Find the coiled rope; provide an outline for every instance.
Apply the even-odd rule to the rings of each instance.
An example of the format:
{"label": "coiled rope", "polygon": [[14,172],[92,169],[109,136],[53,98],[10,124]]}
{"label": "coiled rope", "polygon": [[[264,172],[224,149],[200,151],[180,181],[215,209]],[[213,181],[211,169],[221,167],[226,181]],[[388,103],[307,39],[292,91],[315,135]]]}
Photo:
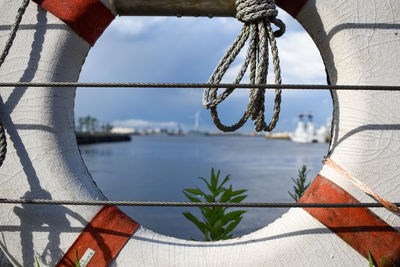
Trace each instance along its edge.
{"label": "coiled rope", "polygon": [[[234,84],[239,84],[246,72],[250,64],[249,78],[251,84],[266,84],[267,80],[269,51],[268,46],[270,42],[274,69],[275,79],[275,84],[281,84],[281,77],[278,53],[275,37],[280,37],[285,31],[285,26],[283,22],[276,18],[278,11],[273,0],[236,0],[237,19],[245,23],[243,28],[218,64],[210,78],[209,83],[219,83],[228,69],[249,38],[248,45],[247,54],[234,82]],[[236,123],[230,126],[223,125],[219,118],[217,110],[217,105],[223,101],[234,91],[234,87],[226,88],[224,92],[217,96],[217,88],[206,87],[203,96],[203,104],[205,108],[210,109],[213,120],[216,127],[225,132],[229,132],[234,131],[242,127],[249,117],[253,120],[256,131],[271,131],[275,126],[279,118],[281,98],[281,88],[275,88],[275,103],[271,122],[267,125],[264,118],[265,104],[265,90],[262,88],[254,88],[250,90],[248,105],[241,119]],[[273,33],[271,23],[275,24],[279,29]]]}
{"label": "coiled rope", "polygon": [[[14,24],[13,24],[4,48],[0,56],[0,69],[7,56],[15,38],[17,30],[18,30],[23,15],[29,3],[29,0],[23,0],[23,1],[19,9],[18,9]],[[0,117],[0,166],[2,165],[5,159],[7,150],[7,141],[5,131],[2,121]]]}

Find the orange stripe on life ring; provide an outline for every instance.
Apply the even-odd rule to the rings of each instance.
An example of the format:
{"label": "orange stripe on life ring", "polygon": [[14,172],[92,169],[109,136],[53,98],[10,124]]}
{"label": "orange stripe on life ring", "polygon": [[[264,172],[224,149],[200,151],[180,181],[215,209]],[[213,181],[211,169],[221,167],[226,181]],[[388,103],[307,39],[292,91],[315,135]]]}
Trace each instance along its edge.
{"label": "orange stripe on life ring", "polygon": [[72,28],[75,32],[88,42],[92,47],[96,41],[115,17],[107,7],[103,3],[98,0],[32,0],[57,17]]}
{"label": "orange stripe on life ring", "polygon": [[[303,208],[315,218],[335,233],[348,244],[368,259],[368,252],[369,250],[377,266],[400,266],[400,233],[382,220],[370,210],[366,208]],[[299,201],[302,203],[358,203],[360,202],[343,189],[323,176],[318,175],[314,181],[306,191]]]}
{"label": "orange stripe on life ring", "polygon": [[[81,261],[84,256],[88,264],[85,266],[91,267],[108,266],[139,226],[140,225],[130,218],[118,208],[114,206],[104,206],[84,229],[77,239],[57,265],[57,267],[68,267],[75,266],[75,253]],[[90,255],[84,255],[88,253],[90,251]]]}

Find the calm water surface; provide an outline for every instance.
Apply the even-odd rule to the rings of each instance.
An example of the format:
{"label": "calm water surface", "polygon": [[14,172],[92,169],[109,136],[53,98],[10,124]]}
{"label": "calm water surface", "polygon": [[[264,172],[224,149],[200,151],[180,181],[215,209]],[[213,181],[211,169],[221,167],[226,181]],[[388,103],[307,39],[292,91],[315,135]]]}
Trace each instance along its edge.
{"label": "calm water surface", "polygon": [[[165,201],[187,201],[181,190],[185,188],[191,188],[197,186],[204,188],[203,183],[196,177],[204,177],[209,179],[211,168],[220,169],[223,177],[231,173],[231,183],[234,189],[248,189],[248,195],[246,202],[292,202],[287,190],[292,190],[293,183],[290,177],[295,177],[299,166],[305,163],[310,170],[308,178],[311,182],[322,166],[321,162],[328,149],[328,144],[298,144],[285,140],[269,140],[262,137],[219,137],[197,136],[153,136],[133,136],[131,142],[97,144],[81,146],[80,149],[85,162],[95,181],[109,199],[114,200]],[[145,227],[162,234],[188,239],[192,237],[201,240],[201,234],[193,224],[185,219],[181,213],[185,211],[190,211],[196,215],[200,214],[195,208],[123,207],[124,211],[134,219]],[[272,222],[283,214],[288,209],[260,209],[254,208],[248,210],[243,219],[234,232],[235,236],[246,234],[258,229]]]}

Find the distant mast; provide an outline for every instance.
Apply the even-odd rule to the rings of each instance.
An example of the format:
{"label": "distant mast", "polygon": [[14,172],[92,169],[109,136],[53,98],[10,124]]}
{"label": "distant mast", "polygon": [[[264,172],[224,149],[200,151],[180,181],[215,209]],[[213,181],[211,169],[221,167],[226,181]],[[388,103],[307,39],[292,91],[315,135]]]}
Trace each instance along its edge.
{"label": "distant mast", "polygon": [[303,119],[304,115],[301,111],[298,116],[299,117],[299,121],[303,121]]}
{"label": "distant mast", "polygon": [[312,118],[313,116],[311,112],[310,112],[306,113],[306,114],[308,118],[309,122],[312,122]]}

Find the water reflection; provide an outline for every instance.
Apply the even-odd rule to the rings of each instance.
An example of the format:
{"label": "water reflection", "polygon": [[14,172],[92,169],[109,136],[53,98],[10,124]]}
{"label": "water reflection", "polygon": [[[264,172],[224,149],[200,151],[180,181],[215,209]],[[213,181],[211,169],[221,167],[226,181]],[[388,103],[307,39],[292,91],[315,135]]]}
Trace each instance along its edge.
{"label": "water reflection", "polygon": [[106,146],[107,147],[101,146],[96,145],[98,144],[92,144],[88,145],[82,145],[81,144],[80,149],[82,156],[95,157],[95,156],[104,157],[111,157],[113,154],[113,150]]}
{"label": "water reflection", "polygon": [[[309,170],[309,179],[313,179],[322,166],[321,160],[328,150],[328,144],[298,144],[283,140],[268,140],[262,137],[222,137],[188,136],[181,137],[167,136],[134,136],[131,142],[100,144],[85,146],[81,146],[82,155],[92,175],[107,197],[114,200],[130,200],[187,201],[181,191],[185,188],[204,185],[197,177],[210,177],[210,168],[221,169],[223,176],[231,173],[231,182],[234,189],[248,189],[248,202],[288,202],[292,201],[287,191],[291,189],[293,185],[291,179],[297,175],[297,170],[302,164],[306,164]],[[160,233],[182,238],[200,238],[201,235],[196,228],[181,215],[182,211],[189,210],[194,214],[198,213],[196,208],[165,208],[131,207],[123,209],[132,217],[146,227]],[[233,234],[240,235],[254,231],[270,223],[284,213],[287,209],[249,209],[242,221]]]}

